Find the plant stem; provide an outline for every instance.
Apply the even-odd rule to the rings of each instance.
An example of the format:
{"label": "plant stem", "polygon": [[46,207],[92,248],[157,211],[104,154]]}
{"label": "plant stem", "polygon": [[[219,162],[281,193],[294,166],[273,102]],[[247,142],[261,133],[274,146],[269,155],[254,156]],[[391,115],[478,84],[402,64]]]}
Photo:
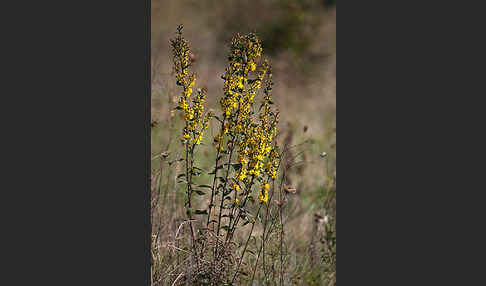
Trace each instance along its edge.
{"label": "plant stem", "polygon": [[[269,204],[267,204],[266,208],[266,212],[264,221],[264,225],[262,237],[262,242],[261,246],[259,250],[252,277],[251,284],[252,286],[255,275],[258,264],[259,259],[262,252],[263,250],[263,268],[265,268],[265,261],[264,257],[265,257],[264,251],[265,243],[268,238],[269,232],[268,235],[265,235],[268,218],[269,210]],[[269,201],[272,201],[273,196],[275,187],[274,183],[273,181],[272,188],[272,192],[270,196]]]}
{"label": "plant stem", "polygon": [[[224,198],[224,194],[228,180],[229,173],[231,165],[232,156],[237,144],[238,138],[238,136],[236,136],[236,141],[234,135],[232,135],[232,139],[230,155],[229,157],[227,169],[224,184],[222,190],[221,201],[219,215],[218,219],[218,223],[217,236],[219,237],[220,230],[220,226],[222,215],[223,206]],[[236,111],[236,117],[235,122],[238,122],[239,116],[240,107],[241,107],[240,103],[238,103],[238,107]],[[223,121],[224,122],[226,118],[226,116]],[[221,127],[224,128],[224,125]]]}
{"label": "plant stem", "polygon": [[[255,221],[252,225],[252,227],[247,240],[239,262],[235,273],[233,276],[231,283],[232,285],[239,271],[239,269],[243,260],[244,256],[245,253],[249,243],[249,241],[251,238],[252,233],[254,229],[256,223]],[[260,203],[257,213],[255,217],[258,217],[260,211],[262,207],[263,203]]]}
{"label": "plant stem", "polygon": [[[242,207],[244,207],[251,192],[251,188],[253,184],[254,178],[254,176],[253,176],[249,186],[247,187],[246,192],[247,193],[244,201],[243,202]],[[234,231],[238,222],[239,222],[239,218],[241,217],[241,211],[239,211],[237,216],[233,225],[229,231],[232,234]],[[228,242],[230,237],[228,232],[225,242],[227,243]]]}
{"label": "plant stem", "polygon": [[[187,192],[188,199],[187,203],[187,206],[190,211],[188,214],[189,224],[191,232],[192,247],[194,252],[194,257],[198,256],[197,255],[196,245],[195,240],[195,236],[192,221],[192,211],[191,207],[192,207],[191,203],[192,189],[192,164],[193,160],[192,160],[194,148],[194,144],[192,147],[190,152],[189,149],[188,143],[186,143],[186,161],[186,170]],[[191,153],[191,166],[189,166],[189,152]],[[189,174],[189,167],[191,167],[191,171]]]}
{"label": "plant stem", "polygon": [[[281,203],[279,207],[280,222],[281,226],[280,235],[280,285],[282,286],[283,284],[283,239],[284,227],[282,217],[282,211],[283,207],[282,198],[282,189],[280,186],[279,193],[279,200]],[[281,185],[282,187],[282,184],[286,175],[286,170],[284,170],[282,178]]]}
{"label": "plant stem", "polygon": [[[218,146],[217,151],[215,162],[215,172],[212,185],[211,192],[211,196],[210,200],[208,213],[207,220],[207,227],[209,228],[210,219],[213,205],[215,190],[216,181],[218,170],[217,166],[218,167],[220,151],[220,147],[222,143],[221,141]],[[226,119],[224,118],[222,122],[222,128],[224,128],[224,124]],[[214,224],[213,226],[213,233],[214,231]]]}
{"label": "plant stem", "polygon": [[229,158],[228,161],[228,165],[227,167],[225,180],[223,185],[221,197],[221,201],[218,220],[217,236],[219,237],[221,221],[222,217],[223,207],[224,199],[225,199],[224,195],[226,187],[228,180],[231,164],[231,163],[233,152],[235,148],[235,136],[232,136],[232,145]]}

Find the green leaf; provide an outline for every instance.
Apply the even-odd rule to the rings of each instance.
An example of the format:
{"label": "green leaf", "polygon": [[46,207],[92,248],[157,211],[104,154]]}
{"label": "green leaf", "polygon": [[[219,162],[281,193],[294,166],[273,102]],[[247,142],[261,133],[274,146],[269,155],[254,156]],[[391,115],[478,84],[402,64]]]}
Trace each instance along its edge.
{"label": "green leaf", "polygon": [[218,116],[214,115],[213,117],[217,119],[221,124],[222,122],[222,121]]}
{"label": "green leaf", "polygon": [[203,214],[207,215],[208,214],[207,210],[196,210],[195,213],[197,215],[203,215]]}
{"label": "green leaf", "polygon": [[208,173],[209,175],[216,174],[216,171],[219,169],[223,168],[223,165],[219,165],[221,166],[217,166],[212,172]]}
{"label": "green leaf", "polygon": [[212,189],[212,186],[208,185],[198,185],[198,187]]}
{"label": "green leaf", "polygon": [[242,165],[241,163],[236,163],[231,165],[233,166],[233,167],[235,171],[239,171],[237,170],[241,169]]}
{"label": "green leaf", "polygon": [[232,193],[232,191],[234,190],[230,189],[222,194],[224,194],[224,196],[226,196]]}

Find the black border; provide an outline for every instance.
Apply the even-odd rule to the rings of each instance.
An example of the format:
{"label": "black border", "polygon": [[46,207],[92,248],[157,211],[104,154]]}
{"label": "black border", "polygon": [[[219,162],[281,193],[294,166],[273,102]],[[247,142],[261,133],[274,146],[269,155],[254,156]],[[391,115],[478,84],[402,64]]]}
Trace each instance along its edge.
{"label": "black border", "polygon": [[15,9],[3,9],[16,16],[11,23],[23,23],[9,25],[5,41],[10,50],[4,53],[12,62],[5,61],[3,67],[9,71],[3,85],[12,88],[4,92],[7,96],[3,105],[14,113],[2,135],[11,146],[6,146],[2,162],[8,168],[3,178],[5,194],[18,197],[1,200],[14,208],[5,217],[9,224],[1,232],[13,238],[2,255],[12,266],[3,276],[11,275],[15,284],[30,285],[150,285],[150,121],[151,78],[150,73],[151,1],[83,1],[68,5],[56,3],[41,3]]}
{"label": "black border", "polygon": [[151,167],[151,135],[150,131],[151,109],[151,32],[151,0],[145,0],[145,28],[146,26],[145,35],[145,52],[144,56],[145,66],[145,125],[145,186],[144,194],[145,212],[144,222],[145,232],[145,247],[144,252],[145,256],[144,283],[146,285],[151,285],[151,231],[152,231],[150,214],[151,212],[150,207],[151,196],[150,189]]}
{"label": "black border", "polygon": [[[150,103],[151,89],[150,68],[151,0],[126,2],[114,1],[82,1],[70,6],[44,2],[14,9],[3,9],[13,16],[3,39],[6,57],[2,65],[8,72],[2,86],[6,88],[3,107],[14,112],[2,134],[4,149],[3,163],[4,205],[12,207],[1,234],[8,240],[1,256],[13,266],[1,274],[23,285],[107,285],[139,285],[142,279],[150,285]],[[447,4],[427,2],[398,4],[390,1],[340,1],[338,23],[339,74],[337,81],[339,92],[340,189],[338,203],[339,228],[338,279],[342,285],[355,285],[370,281],[374,285],[473,285],[484,279],[482,264],[475,261],[484,258],[483,216],[484,202],[480,197],[483,189],[484,127],[484,105],[479,103],[485,84],[479,79],[482,73],[471,67],[481,67],[484,49],[480,43],[483,25],[477,25],[484,10],[460,3]],[[144,256],[140,250],[140,213],[144,222]],[[140,136],[142,117],[144,121],[144,148]]]}

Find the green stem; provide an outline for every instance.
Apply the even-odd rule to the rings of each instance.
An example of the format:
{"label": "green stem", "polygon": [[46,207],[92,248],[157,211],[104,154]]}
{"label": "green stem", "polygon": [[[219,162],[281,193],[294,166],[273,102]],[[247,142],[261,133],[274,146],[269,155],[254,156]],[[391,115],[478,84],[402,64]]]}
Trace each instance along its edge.
{"label": "green stem", "polygon": [[[219,142],[218,149],[217,147],[217,152],[215,162],[215,172],[212,185],[211,192],[211,196],[210,200],[208,213],[207,220],[207,227],[209,228],[210,219],[213,205],[214,199],[215,189],[216,181],[218,170],[219,157],[220,153],[220,149],[222,142]],[[222,128],[224,128],[225,118],[222,122]],[[214,230],[214,224],[213,226],[213,232]]]}
{"label": "green stem", "polygon": [[[256,223],[255,221],[252,225],[252,227],[247,240],[239,262],[235,273],[232,279],[231,284],[232,285],[239,271],[239,269],[244,258],[245,253],[247,249],[249,242],[250,239]],[[263,203],[260,203],[260,205],[257,212],[256,217],[258,217],[260,211]]]}

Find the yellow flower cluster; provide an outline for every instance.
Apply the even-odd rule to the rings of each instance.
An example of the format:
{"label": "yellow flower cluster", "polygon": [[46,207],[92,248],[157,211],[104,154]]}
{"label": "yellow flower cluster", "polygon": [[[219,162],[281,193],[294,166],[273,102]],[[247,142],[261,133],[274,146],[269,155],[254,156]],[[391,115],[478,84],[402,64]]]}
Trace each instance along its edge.
{"label": "yellow flower cluster", "polygon": [[225,80],[224,85],[224,95],[220,102],[224,117],[226,118],[230,117],[233,111],[238,109],[238,105],[253,103],[254,92],[249,91],[245,88],[245,84],[250,83],[248,79],[249,73],[255,71],[257,67],[257,62],[260,58],[262,53],[262,46],[260,41],[257,36],[252,33],[247,36],[238,35],[233,38],[231,46],[231,53],[229,57],[229,65],[223,78]]}
{"label": "yellow flower cluster", "polygon": [[178,26],[178,36],[171,41],[174,59],[174,69],[176,73],[176,84],[182,86],[183,90],[178,103],[177,109],[182,110],[184,113],[185,128],[184,126],[183,140],[187,143],[191,142],[197,145],[201,143],[204,131],[209,127],[209,124],[212,114],[209,113],[205,116],[203,116],[205,99],[206,97],[205,90],[197,89],[197,95],[193,97],[192,96],[196,80],[196,76],[193,72],[190,76],[188,70],[191,65],[189,57],[190,52],[190,48],[187,42],[182,36],[182,26]]}
{"label": "yellow flower cluster", "polygon": [[[245,179],[247,175],[259,176],[262,171],[274,180],[276,176],[276,166],[278,166],[277,157],[277,153],[273,147],[273,142],[277,131],[278,113],[274,112],[270,106],[272,104],[271,99],[271,72],[269,72],[266,84],[264,100],[262,101],[259,117],[259,124],[252,122],[246,126],[246,136],[240,141],[239,152],[239,160],[242,165],[242,170],[239,179],[241,180]],[[262,69],[266,73],[269,67],[266,61]],[[264,77],[259,77],[259,83]]]}
{"label": "yellow flower cluster", "polygon": [[[249,175],[253,175],[257,176],[260,175],[262,167],[264,166],[264,160],[267,156],[267,154],[272,150],[271,145],[273,138],[273,134],[263,126],[260,125],[249,129],[249,136],[247,136],[240,146],[240,154],[248,158],[249,163],[246,167]],[[243,159],[242,162],[247,159]]]}
{"label": "yellow flower cluster", "polygon": [[[237,144],[238,150],[238,160],[240,167],[234,179],[238,182],[242,182],[248,187],[255,178],[260,178],[264,175],[274,180],[276,175],[277,157],[273,147],[275,136],[277,132],[278,113],[271,109],[271,92],[272,86],[270,66],[267,61],[260,61],[262,54],[262,44],[256,35],[250,34],[246,36],[237,35],[232,39],[231,52],[229,58],[229,65],[224,76],[224,94],[220,102],[223,116],[221,132],[215,137],[215,141],[218,145],[219,150],[223,150],[222,143],[225,136],[229,136],[231,142]],[[255,98],[263,83],[266,78],[263,100],[257,117],[253,118]],[[268,183],[263,186],[259,201],[266,203],[268,199]]]}
{"label": "yellow flower cluster", "polygon": [[273,149],[271,151],[269,155],[269,158],[266,165],[265,172],[267,175],[273,179],[277,178],[276,177],[276,172],[278,165],[278,152],[277,145],[275,145]]}
{"label": "yellow flower cluster", "polygon": [[[261,81],[268,67],[264,66],[260,71],[255,80],[249,79],[250,74],[256,70],[262,53],[262,46],[260,41],[257,36],[253,34],[245,36],[238,35],[233,38],[231,46],[231,52],[229,56],[229,65],[223,78],[224,80],[224,94],[220,101],[223,115],[224,126],[221,131],[215,138],[215,143],[217,143],[217,148],[221,151],[225,150],[222,145],[224,136],[229,133],[235,134],[238,133],[244,133],[251,113],[251,107],[253,104],[257,88],[255,90],[255,81]],[[243,178],[246,175],[242,174]]]}

